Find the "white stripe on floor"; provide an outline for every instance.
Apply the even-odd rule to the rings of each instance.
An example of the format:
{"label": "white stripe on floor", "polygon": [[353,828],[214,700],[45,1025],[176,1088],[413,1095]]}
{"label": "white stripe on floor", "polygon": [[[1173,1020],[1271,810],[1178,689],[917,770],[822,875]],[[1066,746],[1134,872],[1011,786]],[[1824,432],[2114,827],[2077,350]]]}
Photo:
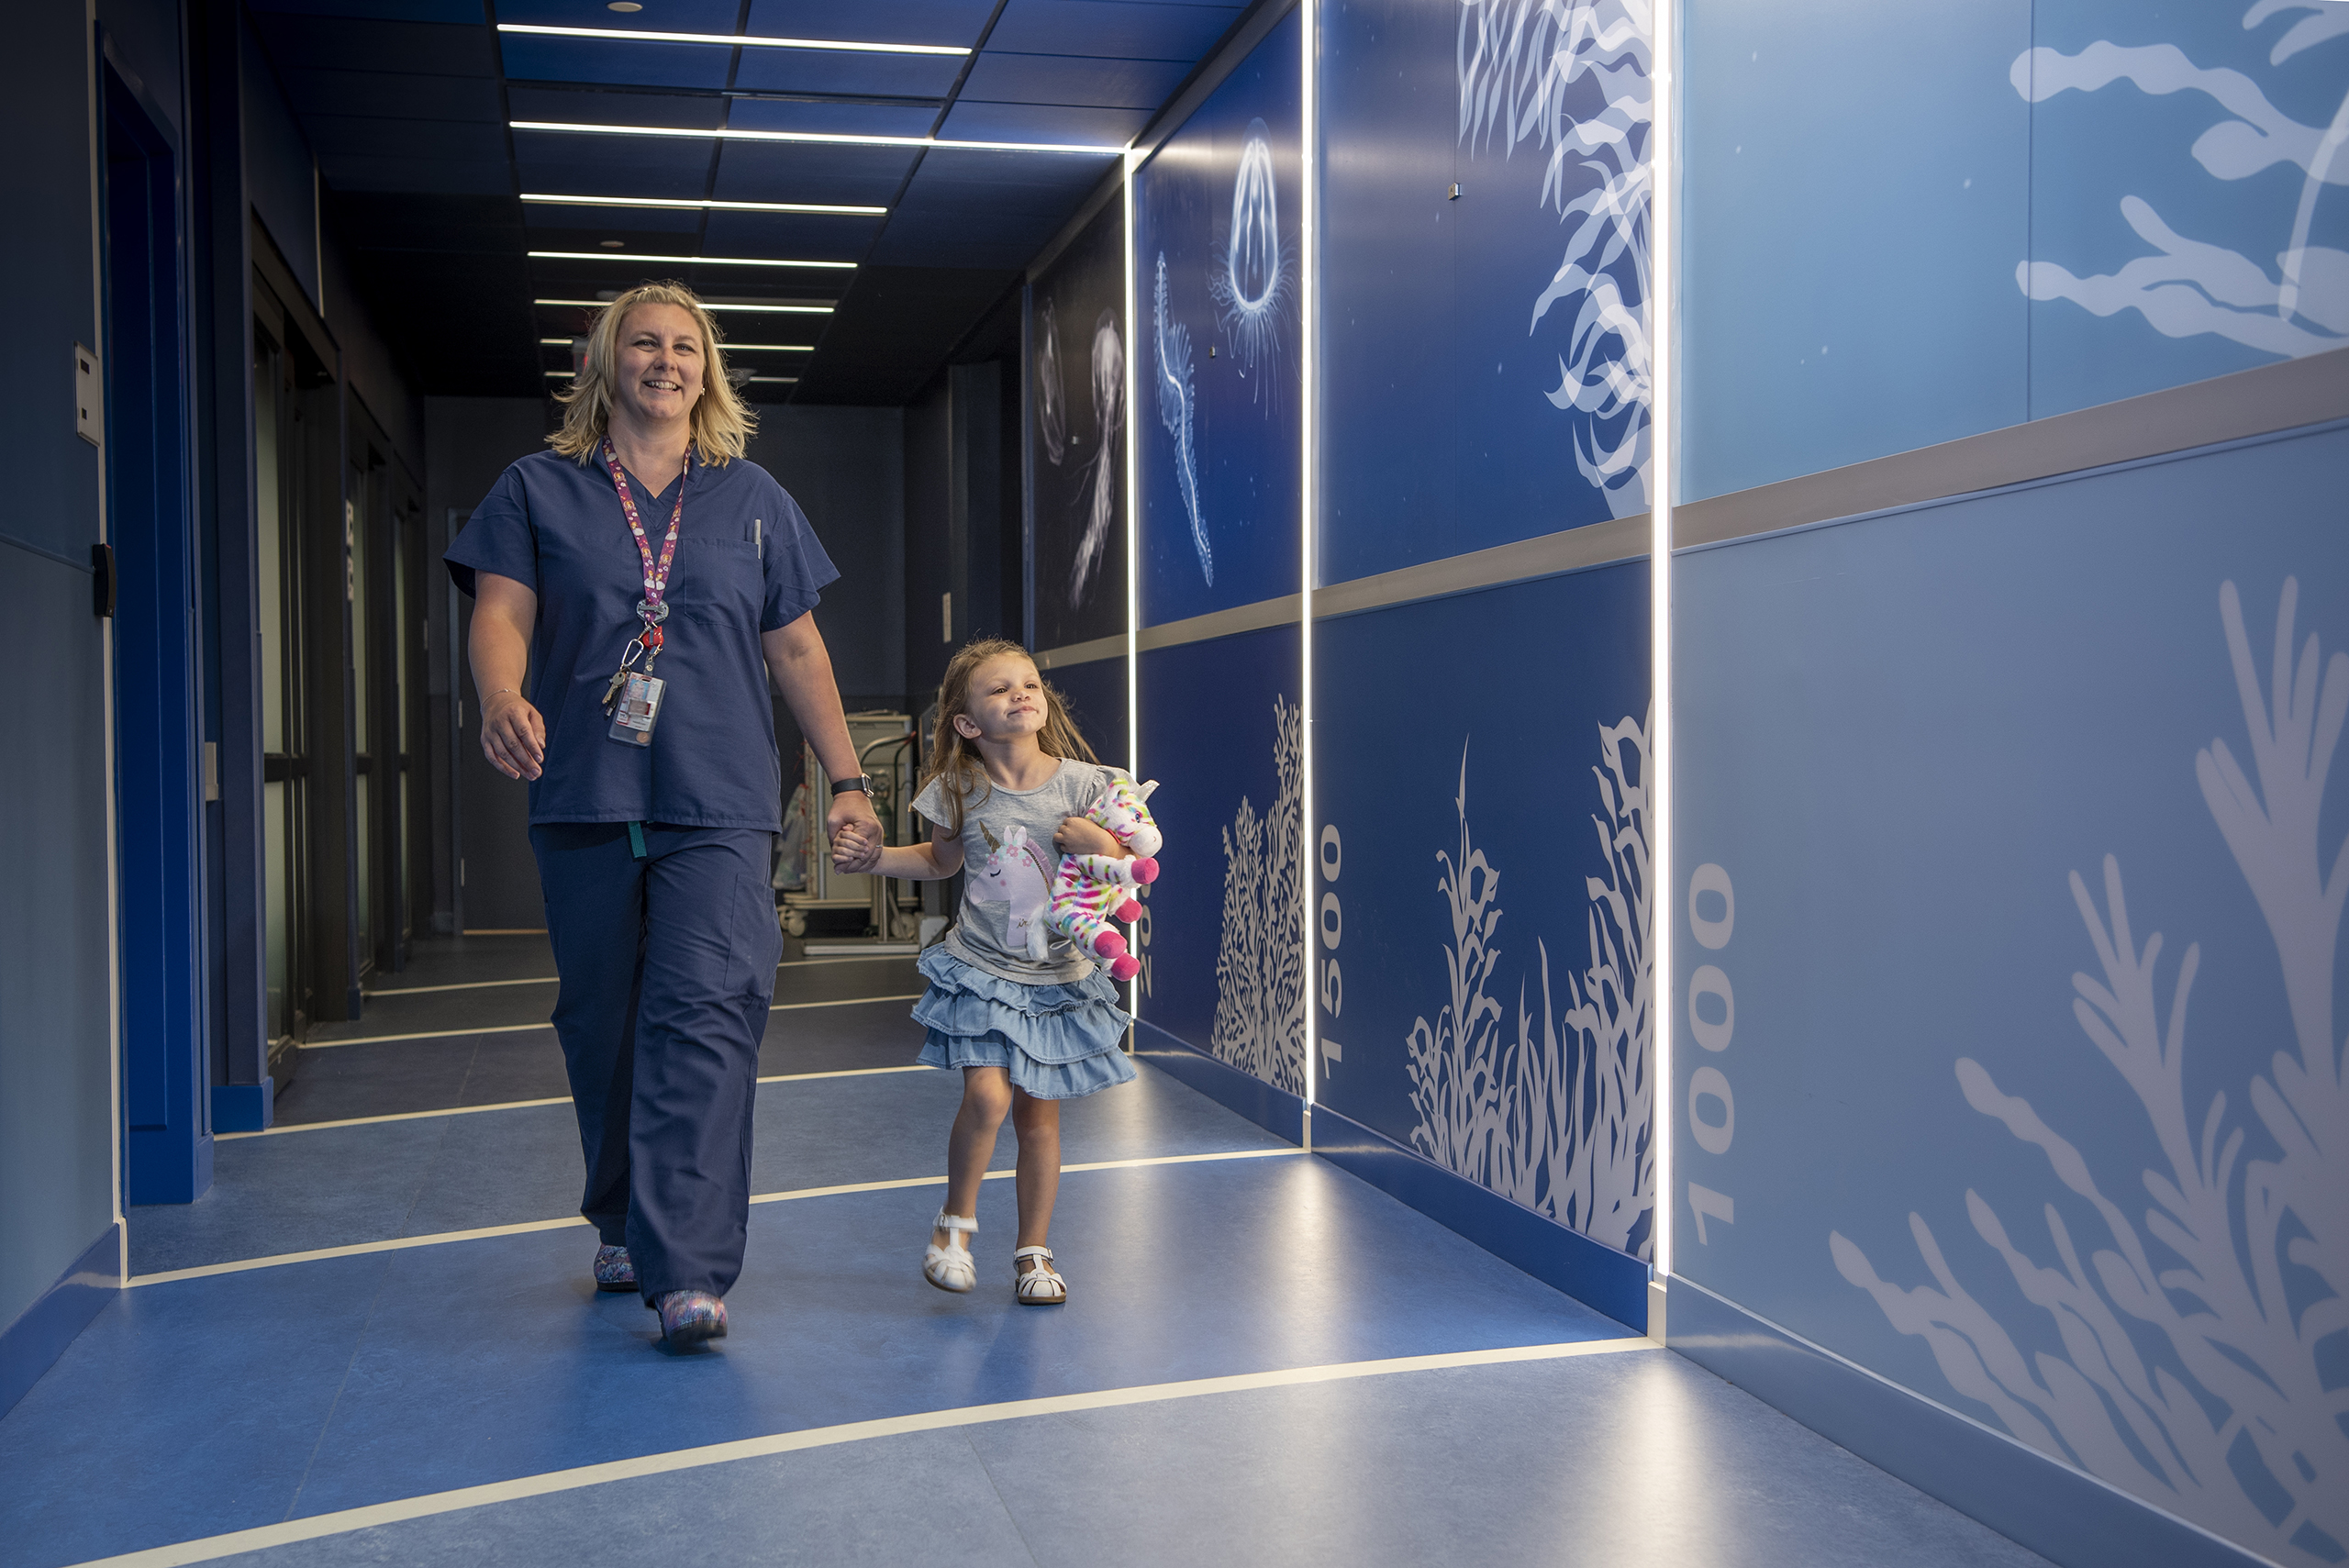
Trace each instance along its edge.
{"label": "white stripe on floor", "polygon": [[[369,999],[476,989],[559,983],[556,975],[410,986],[392,986],[362,992]],[[781,961],[776,967],[782,968],[861,962],[906,962],[907,955],[895,954],[866,955]]]}
{"label": "white stripe on floor", "polygon": [[[264,1129],[214,1134],[216,1142],[498,1111],[572,1104],[571,1095],[554,1097],[452,1106],[407,1112],[276,1126]],[[757,1078],[759,1084],[936,1071],[915,1063],[911,1065],[769,1075]]]}
{"label": "white stripe on floor", "polygon": [[[399,1033],[331,1040],[301,1042],[298,1050],[310,1051],[418,1040],[521,1032],[553,1029],[551,1021],[533,1024],[466,1028]],[[918,1000],[922,992],[882,996],[774,1004],[769,1011],[802,1010]]]}
{"label": "white stripe on floor", "polygon": [[496,1504],[752,1459],[878,1439],[1051,1416],[1163,1403],[1185,1398],[1345,1382],[1386,1375],[1552,1361],[1663,1349],[1647,1338],[1626,1338],[1455,1352],[1313,1366],[1097,1391],[913,1414],[782,1433],[562,1470],[295,1519],[76,1564],[73,1568],[172,1568]]}
{"label": "white stripe on floor", "polygon": [[[124,1284],[131,1288],[255,1271],[307,1262],[541,1232],[588,1225],[584,1218],[569,1218],[406,1237],[236,1261],[129,1277]],[[1305,1151],[1293,1146],[1063,1164],[1063,1174],[1301,1155]],[[785,1190],[751,1195],[753,1205],[948,1184],[945,1175]],[[1016,1170],[987,1171],[984,1179],[991,1181],[1013,1179]]]}

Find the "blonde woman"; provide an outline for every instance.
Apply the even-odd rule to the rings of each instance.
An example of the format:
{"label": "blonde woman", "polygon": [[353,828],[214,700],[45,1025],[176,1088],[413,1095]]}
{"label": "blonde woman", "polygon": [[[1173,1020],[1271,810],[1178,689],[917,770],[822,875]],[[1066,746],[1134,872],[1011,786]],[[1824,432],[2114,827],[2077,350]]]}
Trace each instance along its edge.
{"label": "blonde woman", "polygon": [[813,607],[837,573],[792,497],[742,453],[754,422],[726,378],[718,328],[691,290],[656,283],[625,292],[598,316],[551,449],[510,465],[446,554],[452,579],[476,600],[469,642],[485,756],[508,777],[529,780],[531,833],[561,984],[553,1022],[565,1055],[587,1169],[582,1211],[601,1234],[592,1274],[600,1290],[637,1290],[674,1347],[726,1334],[724,1295],[739,1274],[745,1243],[755,1072],[782,943],[768,884],[770,835],[780,829],[781,776],[767,684],[783,695],[834,784],[828,825],[843,841],[881,840]]}

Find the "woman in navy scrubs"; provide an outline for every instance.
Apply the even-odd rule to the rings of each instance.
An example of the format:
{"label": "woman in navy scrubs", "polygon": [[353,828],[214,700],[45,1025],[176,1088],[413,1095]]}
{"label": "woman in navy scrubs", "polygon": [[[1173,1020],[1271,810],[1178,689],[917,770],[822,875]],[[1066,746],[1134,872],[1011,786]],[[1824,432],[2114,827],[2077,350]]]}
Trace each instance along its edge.
{"label": "woman in navy scrubs", "polygon": [[530,781],[530,827],[561,986],[553,1021],[565,1055],[588,1173],[581,1212],[598,1228],[597,1287],[639,1292],[674,1346],[726,1334],[724,1295],[740,1273],[745,1241],[757,1061],[782,946],[769,881],[771,835],[780,830],[781,770],[767,686],[781,692],[834,784],[828,828],[850,843],[881,839],[812,609],[837,573],[796,505],[768,473],[741,456],[753,421],[726,379],[716,325],[689,289],[651,284],[622,294],[597,317],[553,448],[511,464],[446,554],[454,582],[476,599],[469,643],[487,758],[507,776]]}

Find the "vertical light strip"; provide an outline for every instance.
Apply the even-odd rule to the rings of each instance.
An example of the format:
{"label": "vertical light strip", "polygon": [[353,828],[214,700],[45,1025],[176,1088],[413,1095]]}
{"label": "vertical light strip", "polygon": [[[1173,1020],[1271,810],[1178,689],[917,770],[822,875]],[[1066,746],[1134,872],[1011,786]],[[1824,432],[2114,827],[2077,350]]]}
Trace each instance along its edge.
{"label": "vertical light strip", "polygon": [[1653,1137],[1656,1184],[1652,1232],[1654,1278],[1671,1273],[1675,1195],[1672,1134],[1676,1113],[1673,1056],[1676,1006],[1672,964],[1680,901],[1673,853],[1672,564],[1676,330],[1676,0],[1663,0],[1656,7],[1652,59],[1654,114],[1651,133],[1651,285],[1647,309],[1653,359],[1651,418],[1652,727],[1647,785],[1651,845],[1651,951],[1655,975],[1652,995]]}
{"label": "vertical light strip", "polygon": [[[1134,181],[1142,155],[1130,147],[1122,154],[1121,200],[1124,262],[1124,300],[1128,350],[1124,355],[1127,528],[1126,635],[1126,686],[1128,701],[1128,761],[1139,784],[1143,773],[1139,743],[1138,665],[1140,523],[1139,490],[1140,422],[1138,412],[1140,327],[1137,311]],[[1140,1018],[1141,978],[1129,982],[1129,1016]]]}
{"label": "vertical light strip", "polygon": [[1318,119],[1317,80],[1318,30],[1315,0],[1300,0],[1301,43],[1300,468],[1300,666],[1301,795],[1299,854],[1301,906],[1297,912],[1306,957],[1303,1146],[1310,1151],[1312,1111],[1318,1089],[1318,987],[1312,983],[1315,891],[1319,862],[1315,834],[1314,703],[1314,591],[1317,574],[1318,431]]}

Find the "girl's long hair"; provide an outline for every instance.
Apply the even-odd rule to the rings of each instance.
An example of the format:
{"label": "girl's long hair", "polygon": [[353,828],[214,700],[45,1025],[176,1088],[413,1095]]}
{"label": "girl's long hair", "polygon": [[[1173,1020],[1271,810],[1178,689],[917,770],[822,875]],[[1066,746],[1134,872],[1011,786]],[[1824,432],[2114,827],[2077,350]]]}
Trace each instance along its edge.
{"label": "girl's long hair", "polygon": [[[924,787],[933,779],[944,779],[953,816],[948,832],[959,837],[963,830],[964,815],[974,789],[989,786],[975,742],[965,739],[954,728],[953,718],[967,713],[971,681],[977,669],[993,659],[1009,656],[1034,662],[1029,651],[1015,642],[999,639],[982,639],[964,645],[951,660],[938,691],[936,728],[921,781]],[[1063,695],[1048,682],[1042,684],[1046,710],[1044,726],[1037,738],[1040,750],[1052,757],[1097,762],[1097,756],[1076,728]]]}
{"label": "girl's long hair", "polygon": [[756,430],[756,416],[738,395],[726,372],[719,327],[692,290],[680,283],[648,283],[621,293],[597,315],[589,330],[583,362],[569,389],[556,395],[567,409],[561,429],[547,439],[554,450],[585,465],[599,448],[609,424],[618,338],[629,311],[641,305],[667,305],[684,308],[693,317],[704,342],[703,388],[690,413],[692,439],[696,455],[707,465],[718,466],[743,455],[748,439]]}

